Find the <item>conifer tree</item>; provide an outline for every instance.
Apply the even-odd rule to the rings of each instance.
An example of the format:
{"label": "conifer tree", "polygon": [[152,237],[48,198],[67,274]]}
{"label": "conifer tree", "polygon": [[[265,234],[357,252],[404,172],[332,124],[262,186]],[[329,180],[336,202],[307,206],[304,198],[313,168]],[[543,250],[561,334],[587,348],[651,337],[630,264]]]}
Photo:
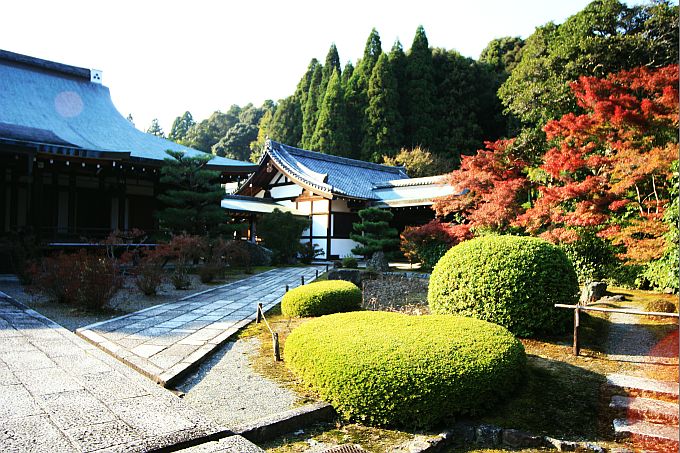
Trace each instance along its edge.
{"label": "conifer tree", "polygon": [[147,130],[146,133],[150,134],[155,136],[164,138],[166,136],[165,135],[161,127],[157,118],[154,118],[151,124]]}
{"label": "conifer tree", "polygon": [[348,61],[345,66],[343,72],[342,70],[341,79],[341,83],[344,89],[346,90],[349,80],[352,76],[354,71],[354,67],[350,60]]}
{"label": "conifer tree", "polygon": [[226,211],[220,205],[224,192],[219,182],[219,172],[207,168],[208,163],[214,156],[203,154],[192,156],[186,156],[183,152],[165,151],[170,157],[166,158],[161,170],[160,182],[168,187],[163,193],[158,195],[158,199],[166,206],[157,213],[161,229],[171,234],[214,235],[228,232]]}
{"label": "conifer tree", "polygon": [[354,233],[350,234],[351,239],[362,245],[352,248],[352,253],[356,255],[362,255],[369,259],[376,251],[386,251],[397,246],[399,242],[398,234],[396,229],[389,227],[389,221],[393,218],[393,214],[387,210],[376,208],[367,208],[357,212],[362,222],[353,224]]}
{"label": "conifer tree", "polygon": [[168,138],[169,139],[177,143],[182,143],[182,141],[186,139],[187,134],[190,128],[196,124],[190,112],[186,111],[182,116],[178,116],[174,121],[171,128]]}
{"label": "conifer tree", "polygon": [[339,56],[337,48],[333,42],[330,48],[326,57],[325,62],[322,69],[322,78],[320,86],[319,95],[319,107],[323,99],[328,83],[334,71],[338,70],[338,73],[342,75],[342,73]]}
{"label": "conifer tree", "polygon": [[387,55],[382,53],[373,69],[368,88],[368,106],[366,110],[366,132],[362,146],[362,159],[366,160],[379,161],[382,155],[394,156],[399,149],[402,138],[401,134],[402,124],[401,116],[398,110],[399,98],[397,87],[397,81]]}
{"label": "conifer tree", "polygon": [[405,141],[412,146],[430,147],[434,137],[432,112],[433,112],[434,91],[432,59],[432,54],[423,26],[418,26],[413,43],[407,56],[406,75],[407,110],[405,120]]}
{"label": "conifer tree", "polygon": [[315,71],[320,64],[316,58],[313,58],[310,62],[306,71],[298,83],[297,87],[294,94],[300,106],[301,112],[303,112],[306,107],[307,101],[307,97],[309,93],[312,80]]}
{"label": "conifer tree", "polygon": [[302,130],[301,126],[302,120],[302,114],[299,99],[294,95],[287,98],[280,100],[269,127],[269,137],[276,141],[293,146],[299,146],[302,135]]}
{"label": "conifer tree", "polygon": [[322,104],[316,128],[310,144],[312,149],[322,152],[337,155],[347,155],[349,146],[347,132],[346,117],[343,88],[340,82],[340,75],[336,69],[331,77]]}
{"label": "conifer tree", "polygon": [[312,139],[316,126],[318,118],[319,107],[321,103],[319,99],[320,95],[322,76],[322,69],[321,65],[317,65],[315,68],[309,83],[309,89],[306,98],[306,103],[303,108],[302,115],[303,119],[302,124],[302,134],[301,147],[307,149],[311,148]]}
{"label": "conifer tree", "polygon": [[347,112],[347,122],[350,133],[349,138],[353,157],[359,157],[366,126],[365,119],[365,111],[368,105],[368,100],[367,93],[369,80],[374,66],[382,52],[380,37],[376,29],[372,29],[365,46],[363,57],[357,64],[356,68],[347,83],[346,88],[345,97]]}
{"label": "conifer tree", "polygon": [[[407,97],[406,70],[407,59],[401,43],[397,38],[388,56],[397,84],[399,112],[403,121],[406,117],[408,95]],[[402,142],[404,138],[403,131],[404,126],[402,122],[402,128],[401,132]]]}

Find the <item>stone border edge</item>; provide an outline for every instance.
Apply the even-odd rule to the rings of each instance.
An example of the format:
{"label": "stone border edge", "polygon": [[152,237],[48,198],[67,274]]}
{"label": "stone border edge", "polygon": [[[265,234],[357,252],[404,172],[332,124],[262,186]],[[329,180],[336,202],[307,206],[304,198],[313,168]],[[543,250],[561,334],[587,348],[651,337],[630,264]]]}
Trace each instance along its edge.
{"label": "stone border edge", "polygon": [[268,417],[259,420],[252,423],[242,425],[232,428],[235,433],[244,437],[252,442],[257,443],[273,439],[284,434],[296,431],[313,423],[333,420],[338,415],[330,404],[323,402],[319,402],[299,407]]}

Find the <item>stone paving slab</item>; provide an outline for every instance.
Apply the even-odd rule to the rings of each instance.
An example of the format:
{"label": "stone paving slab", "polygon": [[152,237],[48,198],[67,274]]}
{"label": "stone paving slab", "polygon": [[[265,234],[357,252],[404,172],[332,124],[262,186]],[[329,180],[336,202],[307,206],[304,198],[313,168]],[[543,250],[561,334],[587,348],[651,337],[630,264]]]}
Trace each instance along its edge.
{"label": "stone paving slab", "polygon": [[306,284],[315,279],[317,275],[326,269],[322,266],[278,268],[186,297],[177,301],[155,306],[127,315],[90,325],[77,330],[77,334],[164,387],[170,387],[206,358],[240,329],[255,319],[257,303],[262,303],[265,312],[281,301],[287,286],[291,289],[300,285],[302,276]]}
{"label": "stone paving slab", "polygon": [[229,430],[199,415],[173,394],[163,389],[64,328],[12,299],[0,292],[0,380],[0,451],[5,452],[84,452],[104,450],[114,452],[139,452],[160,449],[187,442],[196,443],[231,434]]}

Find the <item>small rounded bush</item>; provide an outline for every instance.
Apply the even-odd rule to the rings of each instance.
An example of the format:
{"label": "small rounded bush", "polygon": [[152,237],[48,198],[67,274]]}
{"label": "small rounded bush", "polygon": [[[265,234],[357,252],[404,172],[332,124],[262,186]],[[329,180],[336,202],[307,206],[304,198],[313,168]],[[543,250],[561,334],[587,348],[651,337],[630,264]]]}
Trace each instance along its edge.
{"label": "small rounded bush", "polygon": [[523,346],[508,330],[500,326],[476,319],[447,315],[412,316],[390,312],[363,311],[330,315],[311,320],[297,327],[287,338],[284,349],[284,357],[289,368],[307,384],[311,386],[346,419],[370,424],[400,426],[411,428],[428,428],[449,417],[461,414],[473,414],[489,407],[511,392],[520,379],[526,359]]}
{"label": "small rounded bush", "polygon": [[553,304],[577,304],[579,290],[576,273],[562,249],[542,239],[516,236],[486,236],[463,242],[453,247],[442,257],[433,270],[428,291],[428,301],[432,313],[451,313],[478,318],[502,325],[518,336],[526,337],[538,334],[560,332],[568,327],[571,314],[569,310],[555,308]]}
{"label": "small rounded bush", "polygon": [[648,301],[645,305],[645,311],[649,312],[672,313],[678,313],[678,306],[673,301],[662,299],[655,299],[657,300]]}
{"label": "small rounded bush", "polygon": [[350,311],[359,309],[362,301],[362,295],[360,289],[350,282],[338,280],[314,282],[291,290],[284,295],[281,304],[282,314],[289,317],[309,317],[326,315],[333,313]]}

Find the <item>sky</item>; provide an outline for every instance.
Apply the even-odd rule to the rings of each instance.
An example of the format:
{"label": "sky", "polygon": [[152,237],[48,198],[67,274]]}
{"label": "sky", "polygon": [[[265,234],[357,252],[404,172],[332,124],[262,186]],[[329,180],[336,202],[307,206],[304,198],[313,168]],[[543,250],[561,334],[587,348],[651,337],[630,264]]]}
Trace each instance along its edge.
{"label": "sky", "polygon": [[[132,113],[136,127],[145,130],[156,117],[167,134],[175,117],[189,110],[196,121],[204,119],[217,110],[225,111],[233,104],[244,105],[250,102],[259,106],[266,99],[278,100],[291,94],[312,57],[323,61],[331,44],[336,43],[343,65],[361,57],[366,40],[373,27],[379,32],[384,50],[388,51],[397,38],[407,50],[419,24],[424,26],[431,47],[444,47],[476,59],[491,39],[504,36],[528,37],[536,27],[551,21],[560,23],[586,6],[589,0],[346,0],[331,2],[320,0],[189,0],[102,0],[98,1],[54,0],[12,0],[3,2],[3,24],[0,28],[0,49],[72,65],[103,71],[103,84],[109,87],[114,103],[124,117]],[[640,4],[643,0],[627,0],[626,4]]]}

